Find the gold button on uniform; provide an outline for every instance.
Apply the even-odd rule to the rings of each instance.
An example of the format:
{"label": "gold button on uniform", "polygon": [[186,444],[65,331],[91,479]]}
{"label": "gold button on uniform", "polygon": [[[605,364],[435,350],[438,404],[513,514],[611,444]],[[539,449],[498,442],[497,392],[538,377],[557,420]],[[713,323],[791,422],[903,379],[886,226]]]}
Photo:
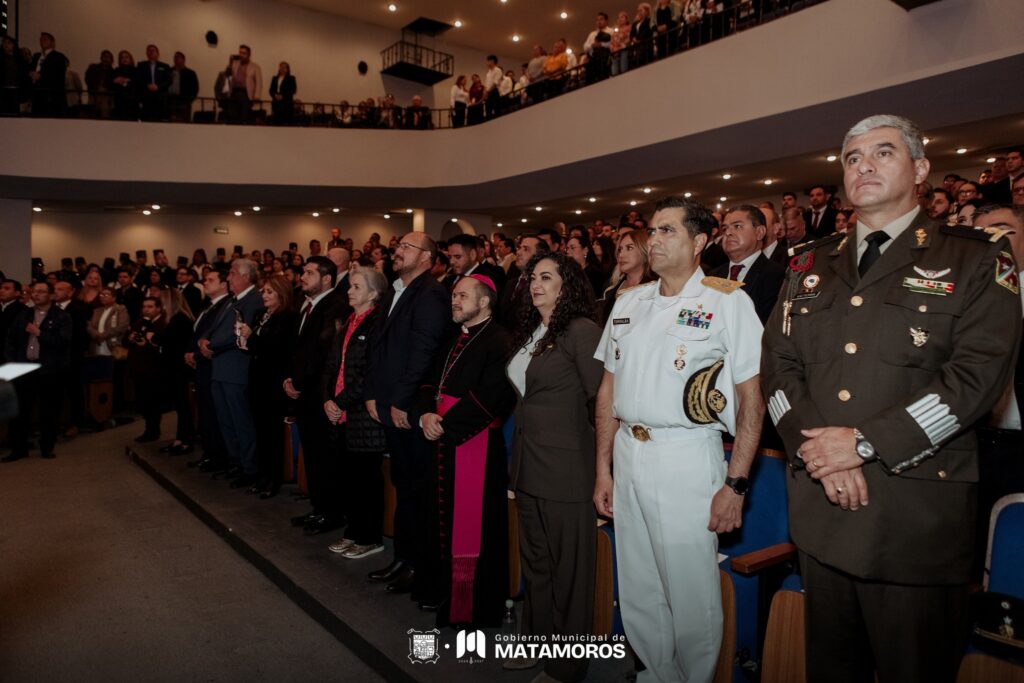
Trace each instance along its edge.
{"label": "gold button on uniform", "polygon": [[851,355],[857,353],[858,347],[856,343],[851,342],[844,345],[844,349],[846,353]]}
{"label": "gold button on uniform", "polygon": [[848,390],[843,389],[838,392],[838,397],[840,401],[846,402],[850,400],[852,396]]}
{"label": "gold button on uniform", "polygon": [[802,307],[800,310],[800,313],[803,314],[807,314],[809,311],[810,310],[806,307]]}
{"label": "gold button on uniform", "polygon": [[850,303],[855,307],[860,307],[863,303],[863,299],[860,295],[856,295],[851,298]]}
{"label": "gold button on uniform", "polygon": [[940,479],[946,479],[948,475],[946,471],[944,470],[940,470],[936,473]]}
{"label": "gold button on uniform", "polygon": [[928,308],[926,304],[920,304],[918,308],[919,312],[923,312],[921,313],[927,312]]}

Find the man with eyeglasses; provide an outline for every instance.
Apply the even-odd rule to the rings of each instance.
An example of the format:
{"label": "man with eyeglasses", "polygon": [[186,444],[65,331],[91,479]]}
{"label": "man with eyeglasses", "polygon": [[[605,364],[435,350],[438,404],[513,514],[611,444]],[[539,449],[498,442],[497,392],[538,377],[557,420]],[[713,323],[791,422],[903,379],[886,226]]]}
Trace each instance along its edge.
{"label": "man with eyeglasses", "polygon": [[369,414],[384,426],[390,458],[390,474],[397,500],[394,523],[394,558],[392,564],[369,574],[370,581],[387,582],[387,591],[394,593],[406,593],[413,589],[416,567],[424,559],[429,485],[433,462],[432,447],[419,428],[418,392],[432,366],[434,356],[451,325],[448,291],[433,278],[430,272],[437,254],[437,243],[424,233],[412,232],[402,237],[395,251],[393,263],[397,279],[380,304],[383,314],[372,333],[374,341],[369,353],[365,392]]}
{"label": "man with eyeglasses", "polygon": [[1013,181],[1012,188],[1012,204],[1015,206],[1024,206],[1024,174],[1022,174]]}

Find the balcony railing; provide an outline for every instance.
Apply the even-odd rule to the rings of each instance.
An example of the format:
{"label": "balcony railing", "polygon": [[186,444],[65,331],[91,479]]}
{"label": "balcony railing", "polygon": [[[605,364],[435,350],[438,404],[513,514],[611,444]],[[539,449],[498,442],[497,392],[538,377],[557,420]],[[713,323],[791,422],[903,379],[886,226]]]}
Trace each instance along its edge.
{"label": "balcony railing", "polygon": [[[463,107],[429,109],[392,106],[386,103],[362,104],[259,100],[243,105],[226,98],[183,98],[169,95],[127,92],[44,91],[38,88],[0,87],[0,116],[35,116],[230,124],[317,127],[428,130],[476,125],[649,64],[785,16],[825,0],[743,0],[690,24],[684,23],[669,32],[655,35],[651,40],[630,45],[619,52],[600,52],[583,64],[520,87],[501,97],[496,92],[482,101]],[[454,60],[450,55],[402,40],[382,52],[385,66],[406,63],[451,76],[454,72]]]}

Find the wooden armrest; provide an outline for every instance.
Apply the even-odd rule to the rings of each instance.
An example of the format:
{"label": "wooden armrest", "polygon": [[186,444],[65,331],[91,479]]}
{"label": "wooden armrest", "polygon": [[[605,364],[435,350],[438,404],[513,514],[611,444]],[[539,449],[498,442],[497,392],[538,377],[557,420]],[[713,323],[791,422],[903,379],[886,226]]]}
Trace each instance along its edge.
{"label": "wooden armrest", "polygon": [[730,568],[739,574],[750,575],[793,558],[796,553],[796,546],[792,543],[782,543],[735,557],[730,560]]}

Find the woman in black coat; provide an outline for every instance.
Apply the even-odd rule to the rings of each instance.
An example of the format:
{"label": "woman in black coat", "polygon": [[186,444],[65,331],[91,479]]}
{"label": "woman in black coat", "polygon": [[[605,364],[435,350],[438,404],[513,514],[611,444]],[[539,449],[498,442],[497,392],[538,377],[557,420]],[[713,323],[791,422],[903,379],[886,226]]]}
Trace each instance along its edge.
{"label": "woman in black coat", "polygon": [[272,106],[273,122],[278,125],[289,125],[292,121],[294,113],[294,97],[297,91],[297,83],[295,77],[290,72],[290,65],[286,62],[280,62],[279,71],[272,79],[269,92],[272,100]]}
{"label": "woman in black coat", "polygon": [[190,389],[192,371],[184,359],[191,346],[194,317],[179,289],[164,289],[160,293],[166,324],[153,340],[160,348],[162,372],[170,389],[172,403],[177,416],[176,439],[159,450],[176,455],[191,453],[195,430]]}
{"label": "woman in black coat", "polygon": [[121,50],[118,55],[118,67],[113,71],[112,88],[114,96],[114,107],[113,114],[114,118],[129,120],[138,118],[138,107],[139,103],[136,91],[136,65],[132,54],[126,50]]}
{"label": "woman in black coat", "polygon": [[258,472],[257,481],[247,492],[265,499],[275,496],[280,488],[282,479],[284,444],[284,423],[287,402],[282,386],[288,374],[288,365],[294,343],[297,317],[292,305],[293,287],[282,274],[267,277],[260,290],[265,309],[251,329],[245,323],[239,326],[240,345],[251,354],[249,395],[255,428]]}
{"label": "woman in black coat", "polygon": [[387,280],[379,272],[366,268],[350,274],[349,303],[354,311],[340,328],[326,365],[324,376],[324,410],[332,426],[332,441],[343,470],[340,474],[345,498],[349,523],[344,538],[328,547],[348,559],[359,559],[382,551],[383,493],[382,457],[386,447],[384,432],[380,424],[371,418],[365,406],[364,383],[367,366],[367,350],[372,341],[370,334],[381,314],[376,306],[387,290]]}

